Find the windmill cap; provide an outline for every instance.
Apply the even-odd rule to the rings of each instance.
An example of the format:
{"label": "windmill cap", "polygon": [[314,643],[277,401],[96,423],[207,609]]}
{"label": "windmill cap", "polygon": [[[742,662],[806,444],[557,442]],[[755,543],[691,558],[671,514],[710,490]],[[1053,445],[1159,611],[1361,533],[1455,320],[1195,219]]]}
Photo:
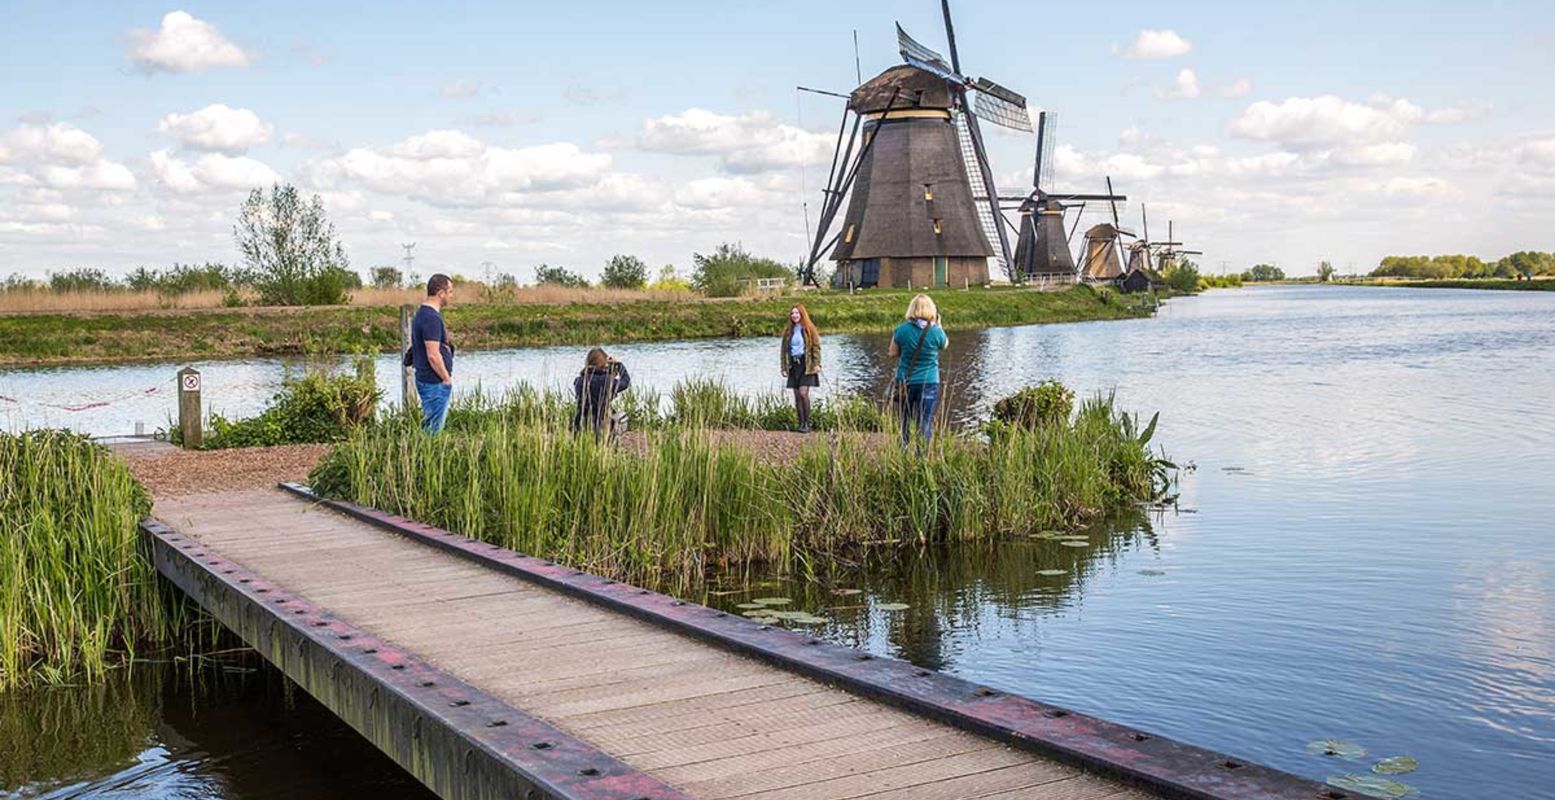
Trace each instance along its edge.
{"label": "windmill cap", "polygon": [[892,67],[859,86],[850,95],[849,108],[859,114],[876,113],[892,109],[919,108],[949,110],[954,104],[951,89],[943,77],[906,64]]}

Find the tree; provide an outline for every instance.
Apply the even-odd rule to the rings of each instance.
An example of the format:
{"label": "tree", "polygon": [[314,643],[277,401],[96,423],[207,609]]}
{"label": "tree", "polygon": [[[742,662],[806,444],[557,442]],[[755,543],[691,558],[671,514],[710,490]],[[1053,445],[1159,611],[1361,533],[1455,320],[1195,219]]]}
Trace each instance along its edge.
{"label": "tree", "polygon": [[1165,283],[1176,291],[1186,293],[1198,292],[1200,275],[1197,265],[1188,259],[1181,259],[1168,270],[1163,276]]}
{"label": "tree", "polygon": [[1320,282],[1329,282],[1333,278],[1337,271],[1335,267],[1328,261],[1324,260],[1320,264],[1317,270],[1317,276]]}
{"label": "tree", "polygon": [[790,281],[794,280],[795,270],[772,259],[754,257],[737,244],[723,243],[710,255],[696,253],[693,257],[695,265],[691,280],[692,287],[703,294],[713,297],[724,297],[735,296],[752,287],[753,280],[764,278],[780,278]]}
{"label": "tree", "polygon": [[392,289],[404,286],[405,280],[403,272],[398,268],[391,266],[377,266],[370,269],[370,278],[373,287],[379,289]]}
{"label": "tree", "polygon": [[1249,282],[1285,280],[1285,275],[1281,269],[1269,264],[1258,264],[1241,274],[1243,280]]}
{"label": "tree", "polygon": [[346,289],[361,285],[360,276],[350,270],[347,257],[326,214],[321,197],[315,194],[309,202],[290,184],[274,184],[268,195],[261,189],[254,189],[242,206],[234,231],[235,242],[246,266],[255,276],[261,302],[270,305],[306,305],[339,304],[346,301]]}
{"label": "tree", "polygon": [[611,258],[604,269],[601,284],[606,287],[618,289],[642,289],[647,283],[647,265],[635,256],[627,255],[616,255]]}
{"label": "tree", "polygon": [[589,282],[580,275],[563,267],[541,264],[536,269],[537,284],[544,285],[560,286],[568,288],[585,288],[589,287]]}

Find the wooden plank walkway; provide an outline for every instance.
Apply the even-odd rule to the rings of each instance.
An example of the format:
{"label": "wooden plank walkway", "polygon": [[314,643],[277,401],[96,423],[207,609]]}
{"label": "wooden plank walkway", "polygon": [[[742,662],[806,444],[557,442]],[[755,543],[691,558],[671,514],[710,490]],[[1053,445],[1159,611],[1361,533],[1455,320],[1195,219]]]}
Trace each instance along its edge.
{"label": "wooden plank walkway", "polygon": [[156,515],[175,529],[322,606],[341,618],[412,651],[433,664],[699,798],[950,798],[1019,797],[1092,800],[1144,797],[1110,781],[862,698],[450,557],[269,489],[231,494],[195,495],[159,501]]}
{"label": "wooden plank walkway", "polygon": [[[418,657],[472,686],[581,740],[693,798],[1027,798],[1059,800],[1135,800],[1157,796],[1059,761],[868,698],[658,625],[483,566],[272,489],[159,498],[155,515],[174,530],[343,620]],[[1182,796],[1237,796],[1192,792]]]}

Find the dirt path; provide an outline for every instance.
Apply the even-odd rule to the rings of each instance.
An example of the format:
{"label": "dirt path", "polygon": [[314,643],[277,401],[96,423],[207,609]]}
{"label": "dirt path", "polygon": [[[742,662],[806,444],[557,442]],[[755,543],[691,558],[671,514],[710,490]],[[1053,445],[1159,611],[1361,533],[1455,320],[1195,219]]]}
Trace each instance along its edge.
{"label": "dirt path", "polygon": [[174,496],[252,488],[270,488],[283,481],[304,481],[315,464],[331,449],[330,445],[310,444],[206,451],[126,452],[124,456],[132,471],[155,499]]}

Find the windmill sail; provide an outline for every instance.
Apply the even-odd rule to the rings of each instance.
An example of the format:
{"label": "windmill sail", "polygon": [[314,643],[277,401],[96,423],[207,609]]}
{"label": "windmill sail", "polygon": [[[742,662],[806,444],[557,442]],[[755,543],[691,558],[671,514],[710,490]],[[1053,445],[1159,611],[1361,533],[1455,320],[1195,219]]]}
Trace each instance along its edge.
{"label": "windmill sail", "polygon": [[900,53],[905,61],[913,66],[938,75],[946,79],[965,83],[964,79],[955,73],[942,55],[920,43],[907,34],[898,23],[896,27]]}
{"label": "windmill sail", "polygon": [[980,118],[1000,126],[1028,133],[1033,131],[1025,97],[985,78],[979,78],[972,84],[976,92],[973,103],[974,113]]}
{"label": "windmill sail", "polygon": [[[981,191],[978,183],[974,180],[973,199],[980,225],[989,243],[997,243],[1001,241],[998,228],[998,212],[995,206],[996,198],[989,198],[986,191]],[[955,113],[954,120],[962,159],[969,177],[981,175],[981,168],[978,162],[975,146],[964,113]],[[1001,270],[1008,274],[1008,263],[1002,250],[996,250],[994,258]]]}

